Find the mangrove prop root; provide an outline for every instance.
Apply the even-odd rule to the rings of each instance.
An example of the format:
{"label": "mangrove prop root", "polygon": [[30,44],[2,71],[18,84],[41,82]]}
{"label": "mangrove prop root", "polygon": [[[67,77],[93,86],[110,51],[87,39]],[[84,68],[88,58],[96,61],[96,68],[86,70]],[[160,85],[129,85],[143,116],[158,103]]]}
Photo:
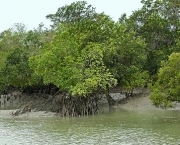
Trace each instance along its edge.
{"label": "mangrove prop root", "polygon": [[50,102],[55,98],[60,91],[59,89],[53,96],[53,97],[48,100],[39,110],[41,110]]}
{"label": "mangrove prop root", "polygon": [[57,113],[58,112],[60,115],[61,116],[78,116],[93,115],[97,113],[98,113],[99,107],[99,102],[100,98],[97,96],[80,97],[65,96],[61,96],[61,98],[56,103],[53,107]]}

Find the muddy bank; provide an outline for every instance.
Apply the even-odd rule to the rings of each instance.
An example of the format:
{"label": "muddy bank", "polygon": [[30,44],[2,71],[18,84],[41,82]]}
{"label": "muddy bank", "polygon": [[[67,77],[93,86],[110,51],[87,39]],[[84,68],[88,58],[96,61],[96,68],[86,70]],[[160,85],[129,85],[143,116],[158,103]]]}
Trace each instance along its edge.
{"label": "muddy bank", "polygon": [[115,106],[113,107],[116,108],[128,110],[137,110],[135,111],[142,110],[163,110],[160,108],[156,108],[158,107],[153,106],[151,100],[149,99],[150,93],[149,89],[147,88],[142,88],[144,89],[137,88],[139,89],[134,89],[134,93],[133,96],[127,97],[126,97],[119,99],[118,97],[114,97],[114,98],[116,101],[117,102]]}
{"label": "muddy bank", "polygon": [[23,114],[20,114],[17,116],[12,115],[12,112],[16,110],[15,109],[13,110],[0,110],[0,119],[3,118],[33,118],[48,117],[56,117],[56,113],[52,112],[41,111],[37,111],[27,112]]}
{"label": "muddy bank", "polygon": [[[153,106],[148,96],[141,96],[139,97],[129,98],[124,101],[126,102],[122,102],[113,107],[117,109],[122,109],[132,111],[141,111],[158,110],[163,110],[163,109]],[[0,118],[31,118],[48,117],[54,117],[58,116],[55,112],[41,111],[37,111],[32,109],[31,112],[27,112],[23,114],[19,114],[18,116],[13,116],[11,115],[14,110],[0,110]],[[106,111],[107,109],[108,105],[107,107],[106,105]]]}
{"label": "muddy bank", "polygon": [[127,110],[137,110],[135,111],[139,110],[143,111],[150,110],[162,110],[162,108],[158,108],[152,105],[152,103],[150,99],[149,100],[149,96],[139,96],[141,97],[136,97],[132,98],[134,97],[129,97],[129,98],[123,101],[121,101],[123,102],[119,104],[115,107],[117,107]]}
{"label": "muddy bank", "polygon": [[[152,106],[152,102],[149,98],[150,94],[150,92],[146,92],[145,94],[142,94],[138,96],[132,97],[127,98],[121,101],[115,106],[113,107],[115,108],[127,110],[132,111],[144,111],[159,110],[159,111],[161,110],[165,110],[165,109],[163,109],[159,107],[159,108],[153,105]],[[180,110],[180,103],[174,103],[174,107],[172,108],[166,108],[167,111],[168,110]]]}
{"label": "muddy bank", "polygon": [[[162,108],[158,108],[152,105],[152,103],[150,99],[149,100],[150,93],[148,89],[139,90],[139,89],[134,91],[135,93],[136,94],[132,97],[124,98],[125,96],[117,92],[113,93],[112,92],[112,97],[116,100],[117,104],[113,107],[117,109],[122,109],[132,111],[142,111],[159,110],[163,110]],[[53,117],[58,116],[57,113],[49,111],[53,104],[51,102],[44,106],[44,104],[51,98],[49,97],[41,97],[33,96],[24,95],[24,99],[25,101],[29,100],[28,101],[33,99],[34,101],[32,106],[31,112],[28,112],[28,111],[22,114],[16,115],[18,116],[13,116],[11,115],[13,111],[17,110],[16,109],[6,110],[0,110],[0,118],[5,118],[16,117],[16,118],[20,117],[20,118],[24,117],[28,118],[28,117],[32,118],[36,117]],[[180,103],[175,104],[175,108],[168,108],[168,110],[180,110]],[[44,107],[45,111],[39,111],[40,107],[41,109],[43,105]],[[102,103],[105,103],[106,108],[108,107],[107,102],[107,100]]]}
{"label": "muddy bank", "polygon": [[14,110],[0,110],[0,118],[32,118],[47,117],[56,117],[56,113],[52,112],[40,111],[34,111],[32,110],[31,112],[27,112],[23,114],[21,114],[17,116],[13,116],[11,115]]}

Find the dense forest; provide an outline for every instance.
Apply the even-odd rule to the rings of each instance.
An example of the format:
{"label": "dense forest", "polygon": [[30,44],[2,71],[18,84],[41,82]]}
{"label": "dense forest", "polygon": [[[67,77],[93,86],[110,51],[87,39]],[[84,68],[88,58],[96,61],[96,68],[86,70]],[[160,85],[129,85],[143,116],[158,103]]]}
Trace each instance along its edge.
{"label": "dense forest", "polygon": [[99,94],[105,94],[108,100],[109,105],[113,105],[114,101],[109,94],[109,89],[117,85],[121,86],[130,92],[137,87],[149,87],[152,92],[150,98],[155,106],[172,106],[172,101],[180,101],[180,30],[180,15],[179,11],[180,3],[178,0],[142,0],[143,5],[141,9],[135,11],[128,17],[124,14],[120,16],[119,20],[116,22],[109,16],[104,13],[97,13],[95,8],[84,1],[79,1],[59,8],[55,14],[50,14],[45,17],[52,22],[51,28],[45,28],[42,23],[35,29],[27,31],[25,25],[21,24],[15,24],[14,27],[0,33],[0,92],[5,93],[12,89],[15,89],[32,93],[40,90],[50,94],[54,88],[62,94],[59,99],[62,107],[61,112],[65,107],[67,114],[81,115],[94,114],[98,109]]}

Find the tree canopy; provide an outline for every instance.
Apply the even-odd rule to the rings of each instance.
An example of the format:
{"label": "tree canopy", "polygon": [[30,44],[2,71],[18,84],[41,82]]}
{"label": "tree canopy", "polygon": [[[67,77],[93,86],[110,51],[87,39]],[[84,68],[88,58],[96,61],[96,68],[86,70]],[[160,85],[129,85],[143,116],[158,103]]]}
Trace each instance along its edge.
{"label": "tree canopy", "polygon": [[11,87],[24,90],[29,87],[38,86],[44,86],[53,85],[63,92],[68,93],[70,98],[76,98],[75,102],[82,101],[81,98],[91,99],[103,91],[108,97],[107,90],[110,88],[119,85],[130,91],[137,87],[144,87],[147,83],[152,82],[152,92],[151,99],[155,105],[166,105],[173,101],[179,101],[179,50],[180,52],[179,29],[180,25],[179,20],[179,8],[180,4],[178,0],[168,1],[170,0],[142,0],[143,7],[135,12],[129,17],[124,14],[120,17],[117,23],[109,16],[104,13],[97,13],[95,8],[84,1],[77,1],[59,8],[55,14],[50,14],[45,17],[52,22],[51,28],[47,29],[41,24],[35,29],[27,31],[25,26],[21,24],[17,24],[13,27],[0,33],[0,51],[1,55],[0,62],[0,91],[7,90]]}
{"label": "tree canopy", "polygon": [[167,61],[163,61],[161,64],[161,68],[159,70],[157,83],[153,86],[151,86],[153,92],[150,97],[152,100],[154,105],[165,107],[170,106],[172,106],[172,102],[175,101],[180,101],[180,63],[180,53],[172,53]]}

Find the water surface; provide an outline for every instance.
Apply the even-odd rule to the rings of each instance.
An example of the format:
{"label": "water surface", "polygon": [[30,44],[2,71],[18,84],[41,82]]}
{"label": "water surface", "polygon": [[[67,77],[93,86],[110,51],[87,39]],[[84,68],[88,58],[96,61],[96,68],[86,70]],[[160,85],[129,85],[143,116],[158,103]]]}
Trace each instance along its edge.
{"label": "water surface", "polygon": [[112,111],[97,115],[93,116],[86,117],[64,118],[55,117],[55,118],[12,118],[0,119],[0,145],[18,145],[20,144],[25,145],[66,145],[72,144],[73,145],[88,145],[86,144],[95,145],[150,145],[154,144],[169,145],[176,145],[180,144],[180,111],[171,110],[167,111],[126,111],[117,109]]}

